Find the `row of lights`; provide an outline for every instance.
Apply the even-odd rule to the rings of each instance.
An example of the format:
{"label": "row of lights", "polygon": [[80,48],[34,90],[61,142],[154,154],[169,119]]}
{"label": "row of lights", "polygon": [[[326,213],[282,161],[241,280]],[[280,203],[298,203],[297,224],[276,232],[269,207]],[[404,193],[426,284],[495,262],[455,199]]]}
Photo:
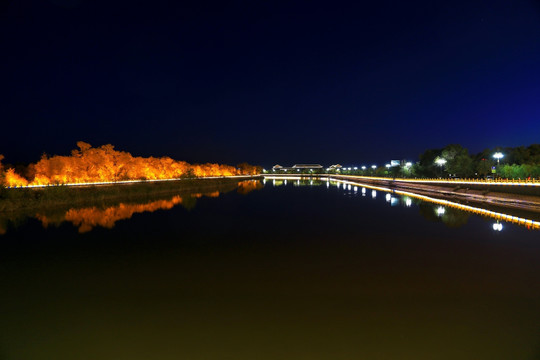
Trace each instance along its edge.
{"label": "row of lights", "polygon": [[[434,162],[441,167],[445,165],[447,162],[447,160],[441,157],[437,157]],[[497,152],[493,154],[493,156],[497,161],[498,165],[500,163],[500,159],[501,159],[505,156],[501,152]],[[358,170],[358,167],[349,167],[347,168],[343,168],[343,170],[351,171],[352,170]],[[406,168],[410,168],[412,166],[412,162],[406,162],[405,166]],[[389,169],[392,165],[388,163],[384,166]],[[373,165],[370,167],[374,170],[377,169],[377,165]],[[365,170],[368,168],[365,166],[361,166],[361,170]],[[330,170],[329,168],[326,170]]]}
{"label": "row of lights", "polygon": [[[435,212],[438,217],[442,217],[446,212],[446,208],[443,206],[438,206],[435,210]],[[387,193],[385,197],[385,201],[392,203],[392,206],[396,204],[398,200],[389,193]],[[499,232],[503,230],[503,224],[498,221],[492,225],[493,230]],[[405,197],[405,207],[411,207],[412,203],[412,199],[409,197]],[[377,194],[376,190],[372,190],[372,198],[376,198]],[[362,196],[365,196],[366,188],[362,187],[361,190]],[[357,192],[357,186],[354,186],[354,191]],[[347,189],[346,185],[344,183],[343,189]],[[351,186],[349,183],[348,190],[351,190]],[[337,186],[339,190],[339,182]],[[327,188],[329,184],[327,181]]]}
{"label": "row of lights", "polygon": [[[442,168],[447,162],[447,160],[441,157],[437,157],[434,162]],[[500,163],[500,159],[501,159],[505,156],[501,152],[497,152],[493,154],[493,156],[497,161],[498,165]],[[343,168],[343,170],[350,171],[354,170],[354,171],[358,170],[358,167],[346,167],[348,168]],[[410,168],[412,166],[412,162],[406,162],[405,165],[406,168]],[[384,166],[389,169],[392,165],[388,163]],[[377,165],[373,165],[370,167],[374,170],[377,169]],[[365,170],[368,168],[365,166],[361,166],[360,168],[361,170]],[[297,169],[298,173],[301,169]],[[263,169],[264,172],[266,172],[266,169]],[[331,169],[327,168],[327,171]],[[314,171],[311,168],[310,171]],[[339,171],[339,169],[336,170]]]}
{"label": "row of lights", "polygon": [[[349,167],[347,168],[343,168],[343,170],[351,171],[352,170],[358,170],[358,167]],[[405,167],[408,168],[412,166],[412,162],[406,162]],[[392,167],[392,165],[387,163],[384,167],[388,168]],[[374,170],[377,169],[377,165],[372,165],[371,168],[372,169]],[[360,168],[361,170],[365,170],[368,168],[365,166],[361,166]],[[329,170],[329,169],[330,168],[326,169]],[[339,172],[339,169],[338,170]]]}
{"label": "row of lights", "polygon": [[[434,162],[442,168],[447,162],[447,160],[441,157],[437,157]],[[498,160],[497,161],[498,165],[500,162],[500,158],[501,160],[504,156],[505,155],[500,152],[497,152],[493,154],[493,157]]]}
{"label": "row of lights", "polygon": [[[437,157],[435,160],[435,163],[440,166],[444,166],[447,162],[447,160],[441,157]],[[500,159],[501,159],[505,156],[501,152],[497,152],[493,154],[493,157],[498,160],[497,161],[498,165],[500,163]],[[412,162],[406,162],[405,167],[408,168],[412,166]],[[393,166],[390,164],[386,164],[384,167],[389,168]],[[372,165],[371,167],[374,171],[377,167],[377,165]],[[362,166],[361,168],[362,170],[366,170],[366,166]],[[351,170],[351,168],[347,168],[347,170]],[[358,169],[355,166],[354,170]]]}

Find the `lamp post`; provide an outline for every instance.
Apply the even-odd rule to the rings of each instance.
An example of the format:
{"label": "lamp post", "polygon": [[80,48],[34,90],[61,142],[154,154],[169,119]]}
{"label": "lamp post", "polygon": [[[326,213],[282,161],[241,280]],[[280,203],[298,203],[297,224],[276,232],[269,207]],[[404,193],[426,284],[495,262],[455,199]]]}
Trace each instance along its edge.
{"label": "lamp post", "polygon": [[445,164],[446,164],[447,160],[443,158],[439,157],[438,156],[435,160],[435,163],[440,166],[440,174],[442,178],[442,169]]}
{"label": "lamp post", "polygon": [[503,155],[501,152],[497,152],[493,154],[493,156],[496,160],[497,158],[497,163],[499,166],[500,160],[500,159],[504,157],[504,153]]}

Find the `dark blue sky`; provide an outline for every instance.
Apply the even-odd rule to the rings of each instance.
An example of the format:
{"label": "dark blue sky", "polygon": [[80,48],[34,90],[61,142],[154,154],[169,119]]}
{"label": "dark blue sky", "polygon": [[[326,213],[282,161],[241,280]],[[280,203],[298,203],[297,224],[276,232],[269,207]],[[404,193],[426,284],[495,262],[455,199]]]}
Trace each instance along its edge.
{"label": "dark blue sky", "polygon": [[416,158],[422,150],[458,142],[475,152],[488,147],[527,145],[540,142],[540,2],[528,0],[423,2],[389,1],[349,2],[345,5],[332,1],[272,1],[167,3],[156,1],[35,0],[3,2],[0,8],[0,102],[0,150],[8,162],[36,161],[42,153],[67,154],[79,139],[98,145],[109,143],[140,156],[168,156],[192,162],[249,162],[263,165],[303,163],[342,164],[381,163],[390,159]]}

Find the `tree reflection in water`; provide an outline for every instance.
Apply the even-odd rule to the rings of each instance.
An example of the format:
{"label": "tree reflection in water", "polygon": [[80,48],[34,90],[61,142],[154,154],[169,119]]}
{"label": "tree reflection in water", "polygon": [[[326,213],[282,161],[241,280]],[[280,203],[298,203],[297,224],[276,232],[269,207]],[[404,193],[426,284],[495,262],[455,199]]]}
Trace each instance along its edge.
{"label": "tree reflection in water", "polygon": [[[179,196],[175,196],[168,200],[159,200],[144,204],[127,204],[121,203],[117,205],[108,207],[104,209],[94,207],[68,210],[63,217],[59,219],[51,218],[45,215],[37,214],[36,218],[42,222],[43,227],[47,228],[50,225],[58,226],[65,221],[70,222],[78,228],[79,233],[84,233],[90,231],[96,227],[104,227],[110,229],[114,227],[117,221],[131,218],[135,213],[152,212],[159,210],[168,210],[183,202],[183,198]],[[211,193],[212,197],[215,197],[215,193]]]}
{"label": "tree reflection in water", "polygon": [[106,206],[99,205],[79,208],[69,208],[63,211],[43,209],[38,209],[37,212],[24,214],[21,216],[0,216],[0,235],[5,234],[9,225],[16,227],[28,218],[35,218],[40,221],[43,227],[58,226],[65,222],[69,222],[78,228],[79,233],[86,233],[97,227],[102,227],[110,229],[114,227],[116,223],[121,220],[130,219],[133,215],[138,213],[153,212],[160,210],[168,210],[178,205],[182,205],[185,209],[190,210],[194,208],[198,199],[204,197],[218,198],[221,194],[236,189],[238,193],[245,195],[252,191],[263,188],[259,180],[247,180],[236,183],[233,188],[220,187],[216,190],[205,192],[187,193],[180,195],[175,195],[169,198],[149,201],[142,203],[136,203],[124,201]]}

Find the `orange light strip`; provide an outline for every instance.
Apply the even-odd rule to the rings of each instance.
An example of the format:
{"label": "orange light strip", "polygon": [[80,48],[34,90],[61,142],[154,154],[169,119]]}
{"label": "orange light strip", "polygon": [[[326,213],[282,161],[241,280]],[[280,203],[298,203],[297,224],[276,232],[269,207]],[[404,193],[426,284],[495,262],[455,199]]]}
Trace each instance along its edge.
{"label": "orange light strip", "polygon": [[7,186],[5,187],[11,189],[28,188],[45,188],[49,187],[70,186],[78,186],[101,185],[128,184],[135,183],[161,182],[170,181],[192,180],[197,179],[197,180],[206,179],[212,179],[235,178],[250,178],[259,177],[259,175],[233,175],[229,176],[223,176],[205,177],[185,179],[185,178],[158,179],[144,180],[131,180],[117,181],[95,182],[70,183],[62,184],[33,185],[19,186],[13,186],[11,187]]}

